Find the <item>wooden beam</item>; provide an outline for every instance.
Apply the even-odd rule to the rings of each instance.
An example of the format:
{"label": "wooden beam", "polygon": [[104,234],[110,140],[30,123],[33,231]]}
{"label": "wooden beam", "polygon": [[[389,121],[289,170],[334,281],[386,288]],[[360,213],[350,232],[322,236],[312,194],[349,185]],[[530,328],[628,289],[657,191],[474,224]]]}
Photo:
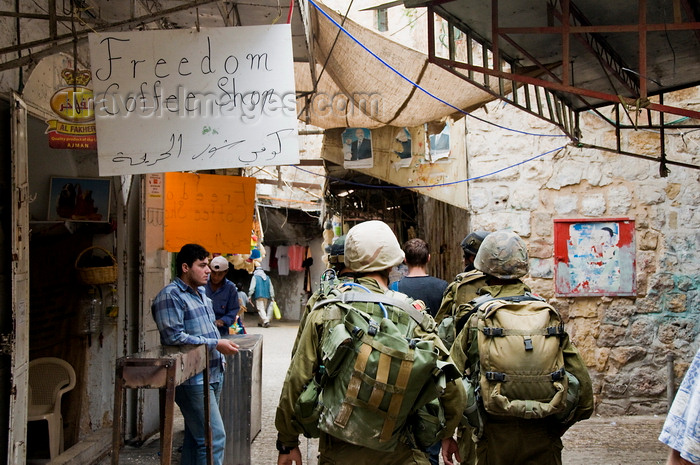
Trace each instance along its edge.
{"label": "wooden beam", "polygon": [[[640,29],[640,25],[634,24],[632,25],[602,25],[580,26],[569,26],[569,33],[638,33]],[[560,35],[563,31],[564,27],[551,26],[553,27],[507,27],[499,28],[500,34],[551,34]],[[687,22],[683,23],[669,23],[665,24],[661,23],[649,24],[645,25],[645,30],[652,32],[677,31],[688,30],[700,30],[700,22]]]}
{"label": "wooden beam", "polygon": [[[319,184],[307,183],[292,181],[283,183],[292,187],[298,188],[315,189],[320,189],[324,188]],[[258,178],[256,183],[273,185],[278,186],[278,181],[274,179]]]}
{"label": "wooden beam", "polygon": [[643,99],[647,98],[647,81],[645,77],[647,76],[647,4],[646,0],[638,0],[638,6],[639,10],[638,13],[639,39],[638,45],[639,71],[638,71],[642,79],[639,80],[639,96]]}
{"label": "wooden beam", "polygon": [[[637,101],[634,99],[592,90],[570,86],[527,76],[504,72],[499,72],[491,69],[448,60],[437,57],[433,57],[431,61],[450,70],[450,68],[461,68],[481,73],[538,86],[553,90],[590,97],[614,103],[622,101],[626,104],[632,106],[636,105]],[[700,119],[700,112],[691,110],[648,102],[644,102],[641,108],[651,110],[664,112],[696,119]]]}
{"label": "wooden beam", "polygon": [[179,6],[159,11],[158,13],[145,15],[139,17],[96,26],[93,28],[76,31],[75,38],[73,33],[69,33],[34,41],[11,46],[0,49],[0,55],[16,52],[29,48],[44,46],[56,42],[58,45],[46,48],[14,60],[10,60],[0,64],[0,71],[11,69],[26,65],[43,57],[56,53],[66,46],[71,45],[74,38],[80,40],[85,40],[90,32],[100,32],[109,30],[113,28],[151,22],[173,13],[184,11],[200,6],[212,3],[220,0],[195,0]]}

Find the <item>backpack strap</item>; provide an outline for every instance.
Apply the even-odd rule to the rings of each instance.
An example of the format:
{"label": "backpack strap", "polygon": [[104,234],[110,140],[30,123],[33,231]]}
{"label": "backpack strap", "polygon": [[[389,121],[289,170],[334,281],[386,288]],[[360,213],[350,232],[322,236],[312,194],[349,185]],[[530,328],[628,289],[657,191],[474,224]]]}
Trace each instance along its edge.
{"label": "backpack strap", "polygon": [[566,333],[564,329],[564,324],[559,324],[561,325],[547,327],[534,330],[523,330],[509,329],[497,327],[489,327],[485,326],[482,331],[486,336],[495,337],[501,337],[514,335],[515,336],[525,336],[542,335],[546,337],[555,336],[562,336]]}
{"label": "backpack strap", "polygon": [[458,286],[462,284],[467,283],[486,276],[483,272],[476,270],[471,270],[471,271],[460,273],[455,277],[455,282],[457,282]]}
{"label": "backpack strap", "polygon": [[454,300],[460,287],[465,284],[475,281],[486,276],[483,272],[476,270],[471,270],[471,271],[459,273],[455,278],[453,282],[449,284],[444,293],[443,298],[449,294],[451,294],[452,305],[448,313],[450,315],[455,316],[459,307]]}
{"label": "backpack strap", "polygon": [[412,318],[422,328],[427,331],[431,330],[433,320],[427,312],[420,311],[413,307],[405,301],[388,296],[384,294],[372,293],[367,293],[352,291],[340,293],[333,297],[317,302],[314,306],[314,310],[319,307],[332,303],[339,303],[350,304],[354,302],[385,304],[400,308]]}
{"label": "backpack strap", "polygon": [[530,292],[526,292],[525,294],[513,296],[508,296],[494,297],[490,294],[484,294],[472,300],[470,303],[473,307],[474,310],[477,310],[485,304],[492,301],[497,300],[501,300],[511,302],[516,302],[516,303],[528,301],[539,301],[546,302],[546,300],[539,296],[535,295]]}
{"label": "backpack strap", "polygon": [[503,382],[512,381],[530,382],[545,381],[558,381],[564,378],[566,375],[565,369],[563,368],[548,374],[536,376],[534,375],[526,375],[508,374],[500,372],[485,372],[484,375],[488,381],[493,381]]}
{"label": "backpack strap", "polygon": [[[546,337],[556,336],[560,337],[566,334],[563,322],[560,325],[547,327],[536,330],[521,330],[487,326],[482,329],[483,334],[490,337],[502,337],[514,335],[523,336],[542,335]],[[503,301],[519,303],[522,302],[537,301],[546,303],[546,299],[528,292],[522,295],[493,298],[490,294],[483,295],[472,301],[475,310],[490,302],[497,301]],[[526,349],[532,349],[528,347],[526,342]]]}
{"label": "backpack strap", "polygon": [[[334,420],[335,424],[342,428],[346,426],[355,407],[371,410],[384,417],[384,421],[380,435],[380,441],[385,442],[390,440],[394,432],[408,384],[414,361],[413,353],[400,354],[376,342],[372,334],[364,334],[360,337],[363,343],[358,352],[343,402]],[[370,355],[373,349],[379,350],[379,356],[376,375],[372,377],[365,373]],[[388,385],[392,358],[402,358],[394,385]],[[363,383],[373,388],[367,403],[357,398]],[[382,411],[379,407],[387,392],[393,393],[386,413]]]}

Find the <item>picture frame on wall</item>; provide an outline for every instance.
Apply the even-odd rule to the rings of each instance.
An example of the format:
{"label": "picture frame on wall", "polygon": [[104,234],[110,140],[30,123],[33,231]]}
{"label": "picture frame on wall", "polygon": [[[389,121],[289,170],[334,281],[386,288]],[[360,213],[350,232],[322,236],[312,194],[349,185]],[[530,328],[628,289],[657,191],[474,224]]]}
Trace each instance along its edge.
{"label": "picture frame on wall", "polygon": [[49,204],[47,220],[52,221],[104,222],[108,222],[110,217],[111,191],[111,178],[85,178],[52,176],[50,181]]}
{"label": "picture frame on wall", "polygon": [[554,244],[555,292],[557,296],[581,297],[592,296],[636,296],[636,264],[635,221],[629,218],[608,218],[586,219],[554,219]]}
{"label": "picture frame on wall", "polygon": [[344,161],[344,168],[373,168],[373,163],[372,133],[370,129],[366,128],[346,128],[342,134]]}

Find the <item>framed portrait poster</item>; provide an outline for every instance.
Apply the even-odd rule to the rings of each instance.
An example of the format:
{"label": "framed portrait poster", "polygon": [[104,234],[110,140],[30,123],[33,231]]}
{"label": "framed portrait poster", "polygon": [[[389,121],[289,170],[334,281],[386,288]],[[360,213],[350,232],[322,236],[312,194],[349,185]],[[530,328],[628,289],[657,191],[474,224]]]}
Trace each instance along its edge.
{"label": "framed portrait poster", "polygon": [[94,222],[108,222],[111,199],[111,178],[84,178],[62,177],[51,177],[48,216],[48,221],[61,221],[59,220]]}
{"label": "framed portrait poster", "polygon": [[634,220],[623,218],[609,219],[554,219],[554,243],[555,293],[560,296],[636,296],[636,253]]}
{"label": "framed portrait poster", "polygon": [[345,168],[373,168],[373,157],[371,131],[366,128],[348,128],[343,131],[342,136],[343,145],[344,163]]}

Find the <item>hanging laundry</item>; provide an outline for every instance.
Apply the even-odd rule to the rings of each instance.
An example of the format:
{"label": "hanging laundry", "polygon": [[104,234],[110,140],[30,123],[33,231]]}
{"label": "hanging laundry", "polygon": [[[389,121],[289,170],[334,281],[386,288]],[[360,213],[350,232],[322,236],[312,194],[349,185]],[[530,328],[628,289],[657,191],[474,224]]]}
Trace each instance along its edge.
{"label": "hanging laundry", "polygon": [[270,270],[270,259],[272,255],[271,254],[271,247],[267,246],[264,246],[264,251],[265,251],[264,255],[261,260],[261,267],[264,271],[269,272]]}
{"label": "hanging laundry", "polygon": [[313,258],[311,255],[311,248],[307,246],[304,253],[305,258],[302,263],[305,271],[304,282],[304,288],[305,292],[310,293],[312,292],[311,285],[311,279],[310,268],[313,264]]}
{"label": "hanging laundry", "polygon": [[289,275],[289,265],[288,246],[278,246],[274,256],[277,258],[277,262],[278,274],[281,276],[285,276]]}
{"label": "hanging laundry", "polygon": [[289,267],[290,271],[303,271],[304,269],[302,263],[304,259],[305,251],[304,246],[298,245],[291,245],[288,250],[289,262]]}

